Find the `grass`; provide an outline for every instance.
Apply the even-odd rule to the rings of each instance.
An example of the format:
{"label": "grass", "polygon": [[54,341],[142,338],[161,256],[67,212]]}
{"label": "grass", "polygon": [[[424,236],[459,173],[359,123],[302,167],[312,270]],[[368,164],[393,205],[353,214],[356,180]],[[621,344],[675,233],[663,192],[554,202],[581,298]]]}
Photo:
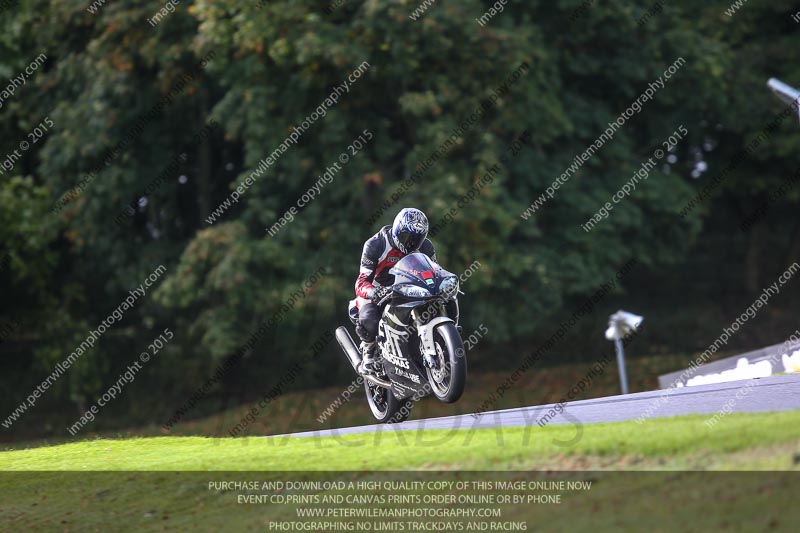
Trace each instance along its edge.
{"label": "grass", "polygon": [[[800,478],[797,472],[745,472],[741,470],[798,470],[800,411],[762,414],[730,414],[711,429],[702,424],[706,417],[692,416],[623,423],[482,430],[388,432],[332,438],[244,438],[166,437],[123,439],[101,439],[0,453],[0,531],[273,531],[277,521],[298,522],[298,508],[315,507],[296,503],[244,503],[239,496],[284,494],[278,491],[230,489],[213,485],[211,481],[244,481],[336,479],[345,481],[376,480],[591,480],[591,491],[558,490],[559,503],[497,504],[502,519],[478,518],[472,530],[490,530],[490,524],[525,524],[527,530],[568,531],[641,531],[646,523],[653,531],[794,531],[800,517],[800,508],[796,504]],[[320,506],[339,509],[410,508],[402,505],[363,505],[342,503]],[[470,531],[470,520],[454,519],[442,531]],[[487,508],[487,505],[425,504],[415,508]],[[336,495],[336,490],[285,491],[286,494]],[[427,487],[418,492],[423,495],[466,493]],[[503,494],[495,489],[475,490],[471,494]],[[334,526],[317,525],[310,530],[333,531]],[[420,525],[405,524],[404,531],[422,530]],[[685,470],[740,470],[736,472],[680,471]],[[602,470],[652,470],[639,473]],[[437,517],[424,523],[446,523]],[[558,441],[576,441],[565,448]],[[382,492],[361,490],[362,495]]]}
{"label": "grass", "polygon": [[87,471],[195,471],[436,470],[525,470],[545,468],[567,469],[766,469],[783,470],[797,468],[794,457],[799,443],[800,411],[765,414],[730,414],[711,429],[705,425],[706,416],[690,416],[651,420],[642,423],[630,422],[577,426],[558,426],[471,430],[430,430],[393,432],[320,438],[316,437],[230,438],[182,437],[135,438],[122,440],[102,439],[0,453],[0,470],[15,471],[68,470]]}
{"label": "grass", "polygon": [[[245,438],[209,438],[225,434],[251,409],[246,403],[212,416],[183,421],[166,434],[156,425],[120,433],[84,431],[81,441],[55,445],[45,440],[4,444],[0,457],[0,531],[272,531],[271,521],[297,521],[297,505],[247,504],[237,500],[243,492],[210,488],[210,481],[286,479],[436,479],[590,479],[594,484],[590,492],[566,492],[558,505],[501,505],[503,523],[525,522],[528,530],[567,531],[641,531],[644,524],[655,531],[795,531],[800,515],[795,496],[800,493],[800,412],[728,415],[712,428],[704,426],[705,415],[609,424],[515,428],[501,430],[419,431],[327,438],[259,437],[265,435],[373,423],[362,395],[341,407],[330,421],[320,425],[315,419],[342,391],[340,386],[285,394],[263,411],[247,429]],[[495,405],[496,409],[556,402],[590,368],[583,364],[539,369]],[[472,412],[507,377],[507,373],[471,374],[468,393],[457,405],[446,405],[427,399],[414,408],[412,419]],[[632,390],[654,389],[653,376],[681,365],[650,357],[630,363],[631,375],[651,377],[632,381]],[[618,394],[616,375],[609,366],[582,398]],[[406,525],[405,531],[423,530],[420,526]]]}

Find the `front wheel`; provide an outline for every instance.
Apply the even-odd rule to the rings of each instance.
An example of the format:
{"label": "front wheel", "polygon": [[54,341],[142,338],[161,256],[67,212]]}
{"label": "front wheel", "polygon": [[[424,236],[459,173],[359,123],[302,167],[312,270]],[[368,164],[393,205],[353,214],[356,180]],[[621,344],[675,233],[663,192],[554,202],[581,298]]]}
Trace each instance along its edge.
{"label": "front wheel", "polygon": [[392,390],[375,385],[366,380],[364,383],[368,403],[372,412],[378,423],[399,423],[405,421],[408,417],[413,406],[413,399],[401,400],[397,399]]}
{"label": "front wheel", "polygon": [[434,328],[434,342],[438,367],[433,369],[426,367],[429,382],[434,395],[443,402],[448,403],[456,402],[463,394],[466,383],[467,365],[466,356],[462,340],[455,325],[451,322],[446,322]]}

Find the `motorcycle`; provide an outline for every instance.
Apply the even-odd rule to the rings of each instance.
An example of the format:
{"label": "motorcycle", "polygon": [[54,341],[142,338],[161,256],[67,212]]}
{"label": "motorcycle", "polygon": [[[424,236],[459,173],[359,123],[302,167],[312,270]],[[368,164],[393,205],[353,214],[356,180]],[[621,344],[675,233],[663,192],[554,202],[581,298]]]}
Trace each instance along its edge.
{"label": "motorcycle", "polygon": [[[378,371],[374,374],[360,374],[362,355],[345,326],[338,326],[335,337],[356,373],[363,375],[368,404],[378,423],[398,423],[407,419],[416,400],[432,395],[444,403],[453,403],[461,397],[465,388],[467,369],[465,352],[460,334],[458,301],[459,277],[443,269],[424,254],[417,252],[402,258],[389,272],[395,276],[395,283],[390,287],[381,288],[384,294],[377,303],[383,310],[378,328],[377,347]],[[357,313],[351,305],[349,316],[354,325],[358,322]]]}

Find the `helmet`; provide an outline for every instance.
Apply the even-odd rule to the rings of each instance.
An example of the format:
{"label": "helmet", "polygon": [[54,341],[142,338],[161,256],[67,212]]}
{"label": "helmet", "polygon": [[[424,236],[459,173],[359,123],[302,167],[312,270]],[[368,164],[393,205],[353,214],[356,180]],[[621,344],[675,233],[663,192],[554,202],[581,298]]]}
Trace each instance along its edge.
{"label": "helmet", "polygon": [[409,254],[417,251],[427,236],[429,226],[427,218],[423,212],[414,208],[403,208],[397,215],[394,220],[391,231],[392,238],[395,247],[405,254]]}

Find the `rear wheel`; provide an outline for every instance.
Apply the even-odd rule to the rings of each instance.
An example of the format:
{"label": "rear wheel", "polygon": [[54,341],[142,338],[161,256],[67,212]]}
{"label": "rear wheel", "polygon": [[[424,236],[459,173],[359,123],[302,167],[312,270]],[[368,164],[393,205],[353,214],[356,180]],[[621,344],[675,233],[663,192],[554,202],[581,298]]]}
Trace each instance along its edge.
{"label": "rear wheel", "polygon": [[367,400],[373,415],[379,423],[399,423],[405,421],[409,416],[414,403],[412,399],[401,400],[397,399],[392,390],[375,385],[366,380],[364,382],[367,398]]}
{"label": "rear wheel", "polygon": [[463,342],[454,323],[446,322],[434,328],[434,343],[436,351],[437,368],[426,368],[431,390],[438,399],[446,403],[453,403],[461,397],[465,389],[467,369],[467,364]]}

